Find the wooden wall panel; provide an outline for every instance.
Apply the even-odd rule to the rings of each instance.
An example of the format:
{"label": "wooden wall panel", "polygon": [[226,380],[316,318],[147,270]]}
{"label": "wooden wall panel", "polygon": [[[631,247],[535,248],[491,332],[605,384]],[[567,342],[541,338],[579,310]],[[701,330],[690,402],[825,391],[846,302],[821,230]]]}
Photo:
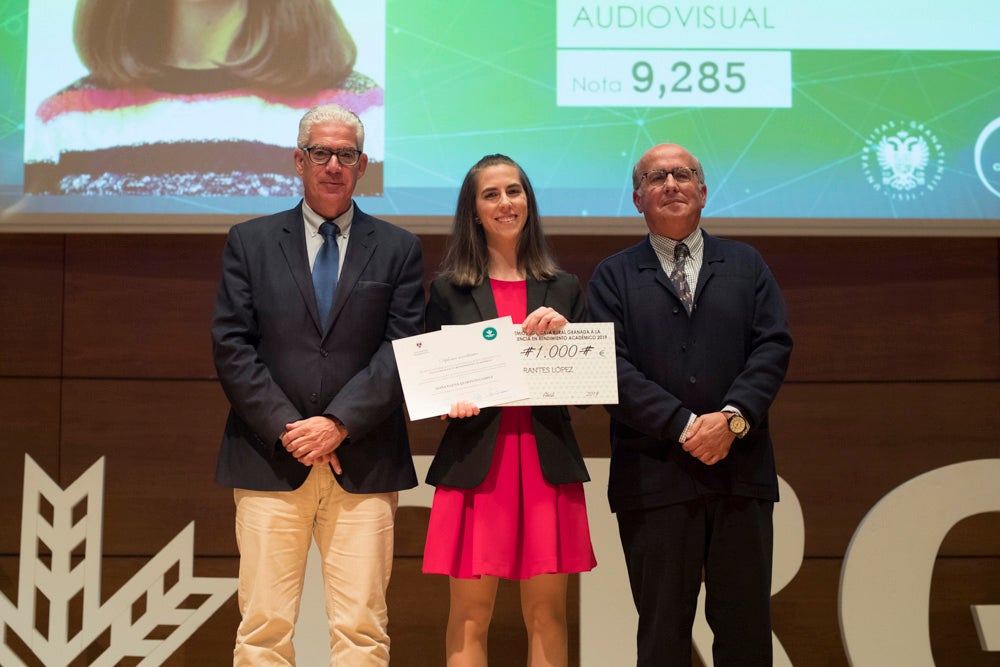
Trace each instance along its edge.
{"label": "wooden wall panel", "polygon": [[[104,529],[106,588],[119,585],[193,519],[196,526],[196,575],[236,576],[232,494],[211,479],[227,406],[211,364],[209,328],[224,238],[220,235],[0,235],[0,419],[6,434],[0,442],[0,594],[15,596],[24,453],[28,452],[64,487],[104,455],[107,463]],[[796,344],[791,371],[772,413],[779,470],[801,501],[806,525],[806,558],[798,575],[774,600],[775,627],[795,665],[846,666],[837,619],[837,592],[842,557],[858,523],[883,495],[919,474],[953,463],[1000,454],[1000,279],[997,239],[764,238],[745,238],[761,251],[784,289]],[[965,519],[950,532],[940,550],[932,584],[930,629],[937,665],[1000,665],[1000,655],[979,650],[968,605],[1000,603],[1000,512]],[[396,565],[390,595],[395,664],[423,666],[442,652],[447,586],[418,572],[428,511],[406,507],[398,516]],[[238,615],[234,598],[165,664],[202,666],[228,663]],[[640,238],[584,235],[550,239],[560,264],[586,282],[598,260]],[[503,588],[491,639],[500,665],[522,662],[524,640],[515,584]],[[607,412],[597,407],[570,410],[586,457],[607,457]],[[433,454],[445,424],[432,419],[409,424],[414,454]],[[444,235],[424,237],[426,277],[434,275],[445,247]]]}
{"label": "wooden wall panel", "polygon": [[793,580],[782,590],[772,597],[772,627],[793,665],[804,667],[847,667],[846,657],[840,637],[837,613],[837,592],[842,561],[838,559],[809,558],[805,560]]}
{"label": "wooden wall panel", "polygon": [[[789,380],[995,379],[1000,376],[998,293],[996,240],[989,239],[953,239],[942,245],[938,239],[902,239],[882,244],[866,239],[748,239],[761,250],[784,288],[796,345]],[[67,260],[66,359],[68,375],[131,377],[211,377],[213,372],[206,342],[217,281],[221,241],[217,236],[110,236],[69,237]],[[600,258],[637,240],[629,237],[554,237],[552,244],[559,261],[586,281]],[[427,279],[437,270],[443,249],[442,237],[424,238]]]}
{"label": "wooden wall panel", "polygon": [[66,270],[65,375],[73,377],[163,378],[207,378],[215,376],[211,358],[210,325],[220,273],[220,262],[223,240],[216,236],[175,235],[81,235],[68,237]]}
{"label": "wooden wall panel", "polygon": [[408,422],[408,429],[411,451],[415,455],[432,455],[436,452],[437,446],[447,425],[438,418],[430,418]]}
{"label": "wooden wall panel", "polygon": [[0,376],[34,376],[57,377],[61,374],[62,346],[62,321],[64,237],[58,235],[0,234]]}
{"label": "wooden wall panel", "polygon": [[[789,383],[784,386],[772,411],[772,428],[779,474],[792,486],[802,505],[806,523],[806,554],[810,556],[842,556],[858,524],[879,499],[901,484],[925,472],[954,463],[983,458],[1000,458],[1000,383],[941,383],[821,384]],[[1000,554],[1000,517],[995,514],[991,530],[964,544],[955,543],[956,554]]]}
{"label": "wooden wall panel", "polygon": [[0,554],[15,554],[19,552],[25,455],[29,454],[35,462],[45,470],[52,470],[57,467],[59,458],[60,408],[60,380],[44,378],[0,378],[0,422],[3,426],[0,437]]}
{"label": "wooden wall panel", "polygon": [[63,391],[61,480],[68,485],[101,458],[106,456],[104,549],[108,555],[148,554],[158,550],[191,521],[196,521],[195,548],[198,555],[236,555],[232,491],[214,483],[215,460],[228,406],[218,383],[209,381],[162,381],[66,380]]}
{"label": "wooden wall panel", "polygon": [[929,622],[931,645],[936,667],[997,667],[1000,663],[1000,652],[985,652],[981,647],[970,608],[971,605],[996,605],[1000,599],[1000,557],[987,558],[940,558],[935,562],[934,573],[931,586]]}
{"label": "wooden wall panel", "polygon": [[[786,299],[795,347],[788,379],[802,381],[846,381],[988,379],[1000,378],[998,263],[997,239],[939,239],[783,238],[741,238],[759,250],[777,278]],[[560,264],[587,282],[596,264],[604,257],[638,241],[640,237],[562,236],[550,239]]]}
{"label": "wooden wall panel", "polygon": [[873,243],[869,239],[764,239],[756,242],[784,289],[795,346],[788,378],[801,381],[964,380],[1000,378],[1000,347],[997,343],[1000,320],[998,313],[997,244],[996,239],[896,239]]}
{"label": "wooden wall panel", "polygon": [[412,506],[400,506],[397,511],[394,534],[394,553],[397,558],[422,558],[428,528],[430,509],[426,507]]}

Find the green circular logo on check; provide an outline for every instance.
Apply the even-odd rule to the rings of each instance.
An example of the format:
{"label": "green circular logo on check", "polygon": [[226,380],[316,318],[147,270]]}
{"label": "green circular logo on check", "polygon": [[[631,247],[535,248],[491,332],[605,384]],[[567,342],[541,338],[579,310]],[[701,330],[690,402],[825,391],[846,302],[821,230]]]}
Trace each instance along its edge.
{"label": "green circular logo on check", "polygon": [[484,339],[489,340],[494,340],[497,336],[497,330],[492,327],[488,327],[483,330],[483,334]]}

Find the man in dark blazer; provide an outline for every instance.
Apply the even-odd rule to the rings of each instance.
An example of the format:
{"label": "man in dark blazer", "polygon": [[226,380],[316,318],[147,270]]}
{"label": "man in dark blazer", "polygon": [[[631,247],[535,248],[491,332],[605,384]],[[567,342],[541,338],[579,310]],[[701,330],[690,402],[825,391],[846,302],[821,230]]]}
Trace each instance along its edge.
{"label": "man in dark blazer", "polygon": [[321,555],[334,665],[388,665],[389,657],[385,595],[392,563],[393,525],[399,490],[416,486],[391,340],[421,333],[423,323],[422,252],[417,236],[359,211],[351,196],[367,165],[363,126],[355,114],[334,104],[310,110],[301,120],[294,165],[304,184],[304,200],[292,210],[238,224],[230,230],[223,255],[223,273],[212,326],[213,354],[220,381],[231,404],[217,465],[216,481],[235,490],[237,539],[240,550],[239,606],[242,615],[234,653],[234,665],[294,664],[293,635],[310,541],[315,539]]}
{"label": "man in dark blazer", "polygon": [[714,237],[699,228],[707,193],[702,166],[686,149],[665,143],[649,149],[633,168],[633,200],[651,232],[643,241],[602,261],[587,288],[592,319],[615,322],[620,404],[611,407],[610,505],[618,520],[634,601],[639,614],[638,666],[691,665],[691,631],[703,574],[706,587],[706,616],[714,634],[713,655],[715,667],[771,665],[770,589],[773,533],[773,503],[779,498],[767,413],[784,379],[792,346],[783,299],[775,279],[759,253],[746,244]]}

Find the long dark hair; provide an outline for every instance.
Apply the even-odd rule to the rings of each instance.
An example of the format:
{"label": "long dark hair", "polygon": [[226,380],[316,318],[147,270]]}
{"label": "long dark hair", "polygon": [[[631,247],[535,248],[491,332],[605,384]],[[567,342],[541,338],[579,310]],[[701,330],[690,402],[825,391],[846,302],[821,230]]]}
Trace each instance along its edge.
{"label": "long dark hair", "polygon": [[477,194],[479,173],[486,168],[498,165],[507,165],[515,167],[527,199],[527,219],[523,228],[517,250],[518,267],[535,280],[550,280],[555,277],[558,268],[552,257],[543,233],[534,191],[527,176],[521,167],[507,155],[492,154],[483,157],[468,171],[459,192],[452,230],[447,242],[447,248],[440,273],[455,285],[471,287],[482,284],[488,276],[488,254],[486,238],[482,225],[477,223]]}
{"label": "long dark hair", "polygon": [[[248,0],[248,14],[222,65],[254,87],[276,92],[303,93],[334,87],[341,83],[352,73],[357,55],[357,47],[330,0],[298,0],[294,1]],[[168,28],[173,4],[164,0],[79,0],[74,21],[74,37],[77,51],[83,63],[103,85],[111,87],[142,85],[162,72],[169,42]]]}

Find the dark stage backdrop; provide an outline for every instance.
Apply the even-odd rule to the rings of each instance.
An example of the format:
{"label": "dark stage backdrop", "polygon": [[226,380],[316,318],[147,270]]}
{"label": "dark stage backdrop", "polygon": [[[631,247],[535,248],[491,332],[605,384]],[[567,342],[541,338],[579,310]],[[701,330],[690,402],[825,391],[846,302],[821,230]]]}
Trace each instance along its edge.
{"label": "dark stage backdrop", "polygon": [[[75,513],[103,512],[102,594],[107,600],[193,520],[193,575],[235,578],[238,569],[231,493],[211,481],[217,446],[227,407],[211,365],[209,331],[224,237],[216,234],[0,234],[0,520],[0,617],[8,623],[22,591],[23,544],[22,489],[27,455],[64,490],[104,458],[103,507],[76,508]],[[1000,453],[1000,270],[996,238],[814,238],[746,236],[762,252],[784,289],[796,344],[790,372],[772,412],[779,472],[798,497],[804,521],[804,558],[793,578],[773,599],[774,628],[793,665],[847,666],[838,614],[840,578],[853,535],[869,512],[897,487],[955,464],[995,465]],[[1000,606],[1000,513],[996,504],[997,485],[969,476],[971,495],[993,503],[993,510],[954,520],[935,556],[915,549],[931,527],[953,508],[949,499],[921,511],[927,515],[895,544],[898,566],[884,571],[891,578],[926,556],[934,560],[925,580],[910,581],[903,589],[929,587],[929,607],[917,626],[917,641],[926,641],[937,666],[1000,666],[1000,652],[983,650],[971,606]],[[419,574],[427,510],[407,509],[399,513],[395,567],[390,593],[394,664],[418,667],[442,662],[447,600],[447,581]],[[234,596],[229,598],[163,664],[196,666],[229,664],[238,615]],[[599,258],[638,239],[638,235],[557,236],[552,240],[559,262],[586,282]],[[519,664],[525,652],[516,587],[503,586],[490,644],[497,664]],[[600,407],[572,412],[586,457],[597,461],[607,456],[606,415]],[[434,419],[410,424],[414,454],[432,455],[440,427]],[[428,278],[442,256],[444,236],[424,234]],[[7,629],[3,646],[32,666],[26,638]],[[593,573],[574,579],[571,608],[574,647],[580,640],[579,582]],[[51,516],[53,509],[43,503],[26,514]],[[40,611],[36,621],[43,633],[51,624]],[[994,643],[1000,628],[984,627]],[[900,529],[890,516],[884,529]],[[36,598],[39,609],[56,606]],[[892,597],[876,600],[892,609]],[[591,511],[608,511],[597,501]]]}

